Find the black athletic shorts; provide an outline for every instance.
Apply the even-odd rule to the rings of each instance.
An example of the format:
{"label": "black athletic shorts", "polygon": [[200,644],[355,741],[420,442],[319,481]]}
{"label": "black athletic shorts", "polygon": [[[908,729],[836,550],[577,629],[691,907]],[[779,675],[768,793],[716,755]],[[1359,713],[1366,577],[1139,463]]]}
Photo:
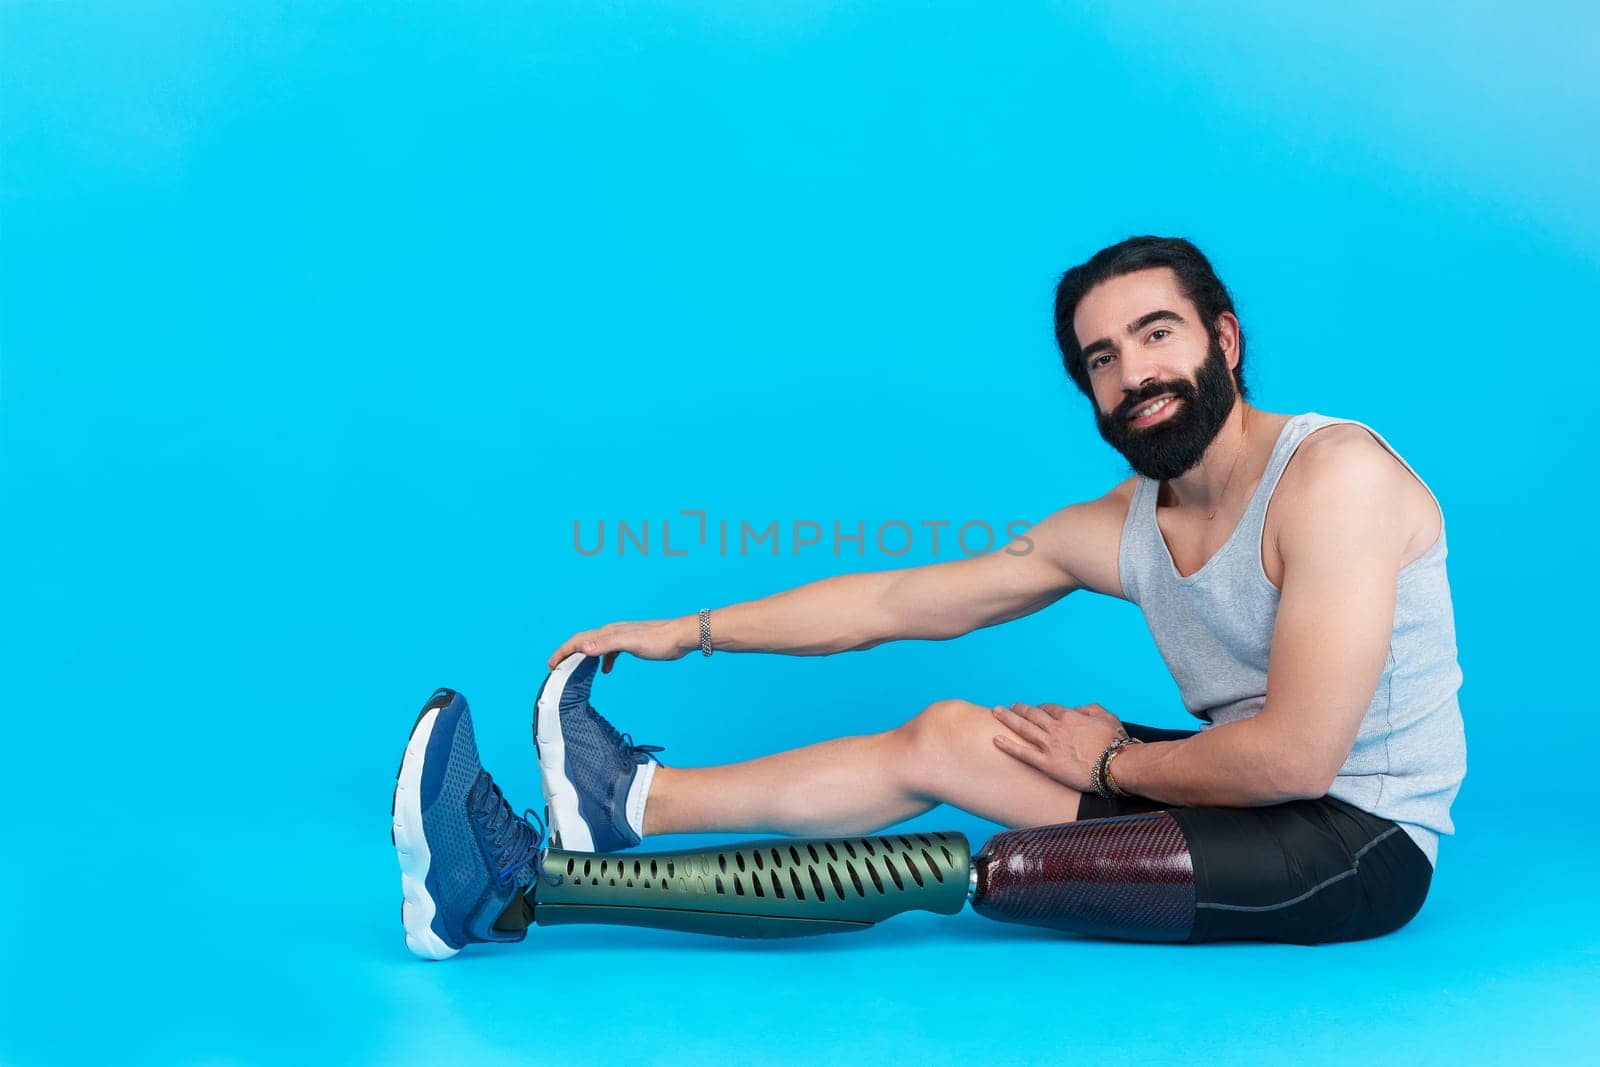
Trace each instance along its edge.
{"label": "black athletic shorts", "polygon": [[[1307,944],[1372,938],[1401,928],[1422,908],[1434,870],[1425,855],[1400,825],[1328,796],[1259,807],[1193,807],[1167,804],[1139,797],[1108,799],[1087,792],[1080,801],[1079,820],[1167,810],[1185,834],[1193,863],[1197,908],[1190,941],[1265,940]],[[1123,723],[1129,735],[1145,741],[1178,740],[1198,731],[1168,730]]]}

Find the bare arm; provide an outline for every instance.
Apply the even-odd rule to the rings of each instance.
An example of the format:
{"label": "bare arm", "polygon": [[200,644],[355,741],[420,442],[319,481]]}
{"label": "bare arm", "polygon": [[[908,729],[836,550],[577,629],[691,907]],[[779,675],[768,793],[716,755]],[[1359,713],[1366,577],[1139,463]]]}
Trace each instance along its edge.
{"label": "bare arm", "polygon": [[[712,648],[728,651],[821,655],[863,649],[900,639],[944,640],[1035,612],[1075,590],[1086,586],[1116,595],[1115,560],[1127,501],[1121,487],[1107,496],[1061,509],[1004,547],[988,554],[915,567],[829,577],[766,597],[716,609],[711,614]],[[575,650],[607,657],[607,666],[620,650],[654,660],[676,658],[699,647],[698,616],[686,615],[674,619],[614,624],[573,635],[550,656],[551,667]]]}
{"label": "bare arm", "polygon": [[1409,536],[1396,502],[1410,477],[1376,444],[1353,447],[1331,440],[1303,446],[1300,498],[1280,527],[1279,546],[1284,562],[1283,587],[1274,628],[1265,703],[1257,716],[1209,729],[1182,741],[1132,745],[1114,758],[1113,771],[1119,785],[1131,792],[1176,804],[1250,806],[1325,795],[1350,751],[1385,664],[1393,623],[1397,576]]}

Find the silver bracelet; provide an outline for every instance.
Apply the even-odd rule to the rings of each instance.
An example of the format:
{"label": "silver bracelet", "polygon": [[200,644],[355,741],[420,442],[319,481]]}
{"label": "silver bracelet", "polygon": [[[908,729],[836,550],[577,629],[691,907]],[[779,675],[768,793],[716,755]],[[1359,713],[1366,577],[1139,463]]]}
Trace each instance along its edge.
{"label": "silver bracelet", "polygon": [[712,655],[710,627],[710,615],[711,609],[700,609],[699,614],[700,648],[702,655],[708,657]]}

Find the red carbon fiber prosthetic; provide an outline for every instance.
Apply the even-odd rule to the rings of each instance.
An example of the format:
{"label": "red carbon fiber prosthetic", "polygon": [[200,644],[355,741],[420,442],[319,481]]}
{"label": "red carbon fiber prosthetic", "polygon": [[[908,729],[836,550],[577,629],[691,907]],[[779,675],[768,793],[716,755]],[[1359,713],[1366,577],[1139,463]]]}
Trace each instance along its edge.
{"label": "red carbon fiber prosthetic", "polygon": [[1160,811],[1001,832],[990,839],[974,861],[978,882],[971,902],[975,911],[993,920],[1054,928],[1082,934],[1145,941],[1184,941],[1190,936],[1196,912],[1193,867],[1188,845],[1181,828],[1168,812]]}

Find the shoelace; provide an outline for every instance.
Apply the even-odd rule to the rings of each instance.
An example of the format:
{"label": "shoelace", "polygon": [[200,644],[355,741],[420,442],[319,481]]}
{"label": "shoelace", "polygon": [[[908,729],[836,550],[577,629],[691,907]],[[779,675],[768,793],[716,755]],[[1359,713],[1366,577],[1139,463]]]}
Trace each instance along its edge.
{"label": "shoelace", "polygon": [[481,791],[476,813],[483,821],[483,829],[487,833],[496,863],[500,866],[496,879],[504,881],[531,863],[531,875],[553,886],[561,884],[563,877],[546,872],[543,866],[542,844],[545,837],[545,826],[533,809],[526,809],[519,820],[497,784],[485,774],[488,787]]}
{"label": "shoelace", "polygon": [[654,745],[639,745],[634,743],[630,734],[618,731],[591,703],[588,709],[593,713],[612,743],[622,747],[627,751],[627,759],[635,763],[642,763],[649,759],[656,759],[657,764],[662,762],[652,754],[664,751],[664,746]]}

